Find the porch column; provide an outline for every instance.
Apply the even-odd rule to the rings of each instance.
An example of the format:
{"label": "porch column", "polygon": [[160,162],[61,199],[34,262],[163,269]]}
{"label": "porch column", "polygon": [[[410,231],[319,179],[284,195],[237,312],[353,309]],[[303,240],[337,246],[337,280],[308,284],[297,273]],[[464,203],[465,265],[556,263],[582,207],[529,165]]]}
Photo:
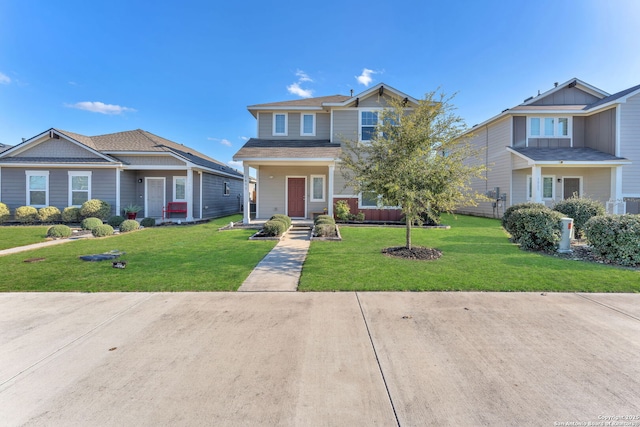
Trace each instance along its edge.
{"label": "porch column", "polygon": [[541,182],[542,178],[541,171],[541,166],[532,166],[532,202],[543,203],[542,199]]}
{"label": "porch column", "polygon": [[243,165],[244,170],[243,175],[244,173],[243,180],[243,190],[244,195],[243,200],[243,224],[250,224],[250,178],[249,165],[245,163]]}
{"label": "porch column", "polygon": [[186,216],[185,221],[194,221],[193,214],[193,170],[190,168],[187,169],[186,184],[186,195],[185,195],[187,202],[187,212]]}
{"label": "porch column", "polygon": [[116,181],[115,187],[116,195],[115,193],[116,198],[115,215],[120,215],[121,209],[121,168],[116,168],[116,177],[115,175]]}
{"label": "porch column", "polygon": [[610,198],[613,203],[613,208],[611,213],[616,214],[623,214],[626,209],[622,209],[621,206],[623,200],[622,191],[622,166],[611,167],[611,179]]}
{"label": "porch column", "polygon": [[328,185],[327,200],[328,198],[327,214],[332,217],[333,215],[333,204],[334,182],[334,178],[335,166],[336,165],[332,164],[328,166]]}
{"label": "porch column", "polygon": [[202,171],[198,171],[199,179],[199,219],[203,219],[203,175]]}

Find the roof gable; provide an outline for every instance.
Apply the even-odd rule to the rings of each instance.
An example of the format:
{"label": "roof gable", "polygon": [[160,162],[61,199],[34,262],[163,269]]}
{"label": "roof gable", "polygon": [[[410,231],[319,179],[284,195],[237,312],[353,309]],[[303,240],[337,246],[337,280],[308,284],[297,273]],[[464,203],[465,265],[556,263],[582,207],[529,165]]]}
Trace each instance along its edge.
{"label": "roof gable", "polygon": [[586,83],[576,78],[574,78],[564,83],[560,84],[549,90],[537,96],[526,99],[521,105],[566,105],[589,104],[610,95],[608,93]]}
{"label": "roof gable", "polygon": [[[401,99],[405,99],[409,102],[417,105],[420,101],[384,83],[380,83],[372,87],[341,102],[335,103],[327,103],[326,106],[337,107],[357,107],[366,100],[372,98],[381,106],[386,106],[386,101],[389,97],[393,97]],[[385,100],[383,103],[379,101]]]}

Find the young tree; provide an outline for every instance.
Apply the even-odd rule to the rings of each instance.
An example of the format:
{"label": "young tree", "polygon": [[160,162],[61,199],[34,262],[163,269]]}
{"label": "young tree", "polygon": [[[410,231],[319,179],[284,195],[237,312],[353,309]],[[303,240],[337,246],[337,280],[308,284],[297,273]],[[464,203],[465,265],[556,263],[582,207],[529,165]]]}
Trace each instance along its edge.
{"label": "young tree", "polygon": [[405,216],[406,226],[406,247],[411,250],[411,228],[413,224],[422,225],[423,214],[435,221],[440,212],[451,212],[460,206],[474,205],[485,196],[473,192],[469,185],[473,177],[482,177],[485,168],[479,156],[481,150],[474,149],[468,141],[469,137],[461,138],[461,134],[467,129],[463,120],[453,112],[452,97],[432,92],[411,109],[401,99],[392,99],[379,114],[379,122],[369,142],[345,141],[341,157],[343,177],[359,192],[378,194],[380,206],[399,206]]}

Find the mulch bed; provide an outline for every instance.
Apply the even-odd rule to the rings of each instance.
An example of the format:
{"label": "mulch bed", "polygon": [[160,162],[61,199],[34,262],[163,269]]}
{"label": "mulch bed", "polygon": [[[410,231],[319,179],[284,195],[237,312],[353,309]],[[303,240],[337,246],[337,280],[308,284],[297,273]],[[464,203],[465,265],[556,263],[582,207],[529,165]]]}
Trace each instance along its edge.
{"label": "mulch bed", "polygon": [[442,252],[439,250],[434,248],[418,247],[414,246],[410,249],[404,246],[400,247],[392,247],[383,249],[382,253],[388,256],[413,260],[436,260],[442,256]]}

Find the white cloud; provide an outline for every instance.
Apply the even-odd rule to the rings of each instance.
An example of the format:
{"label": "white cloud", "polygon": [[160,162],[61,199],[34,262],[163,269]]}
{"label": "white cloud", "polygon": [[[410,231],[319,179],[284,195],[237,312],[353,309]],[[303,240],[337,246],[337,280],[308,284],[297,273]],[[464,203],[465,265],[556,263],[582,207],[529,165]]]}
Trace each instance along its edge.
{"label": "white cloud", "polygon": [[9,84],[11,83],[11,79],[6,75],[0,72],[0,84]]}
{"label": "white cloud", "polygon": [[370,69],[364,68],[361,74],[361,75],[355,77],[359,84],[361,84],[368,87],[369,85],[372,81],[373,80],[371,76],[372,74],[376,74],[376,72]]}
{"label": "white cloud", "polygon": [[220,140],[220,144],[230,147],[232,146],[232,144],[229,140],[222,138],[224,139]]}
{"label": "white cloud", "polygon": [[226,163],[230,166],[237,169],[242,169],[243,167],[243,163],[240,161],[233,161],[233,160]]}
{"label": "white cloud", "polygon": [[305,72],[301,70],[297,70],[295,74],[299,79],[298,81],[301,82],[313,82],[313,81]]}
{"label": "white cloud", "polygon": [[80,102],[73,104],[64,104],[68,107],[93,112],[104,114],[113,115],[117,115],[121,114],[125,112],[135,112],[136,110],[132,108],[117,105],[107,104],[97,101],[86,101],[84,102]]}
{"label": "white cloud", "polygon": [[249,137],[244,136],[240,136],[239,138],[245,141],[248,141],[249,139]]}
{"label": "white cloud", "polygon": [[300,83],[296,82],[286,87],[290,94],[291,93],[300,97],[304,98],[308,98],[312,97],[313,93],[313,90],[307,89],[302,89],[299,84]]}

